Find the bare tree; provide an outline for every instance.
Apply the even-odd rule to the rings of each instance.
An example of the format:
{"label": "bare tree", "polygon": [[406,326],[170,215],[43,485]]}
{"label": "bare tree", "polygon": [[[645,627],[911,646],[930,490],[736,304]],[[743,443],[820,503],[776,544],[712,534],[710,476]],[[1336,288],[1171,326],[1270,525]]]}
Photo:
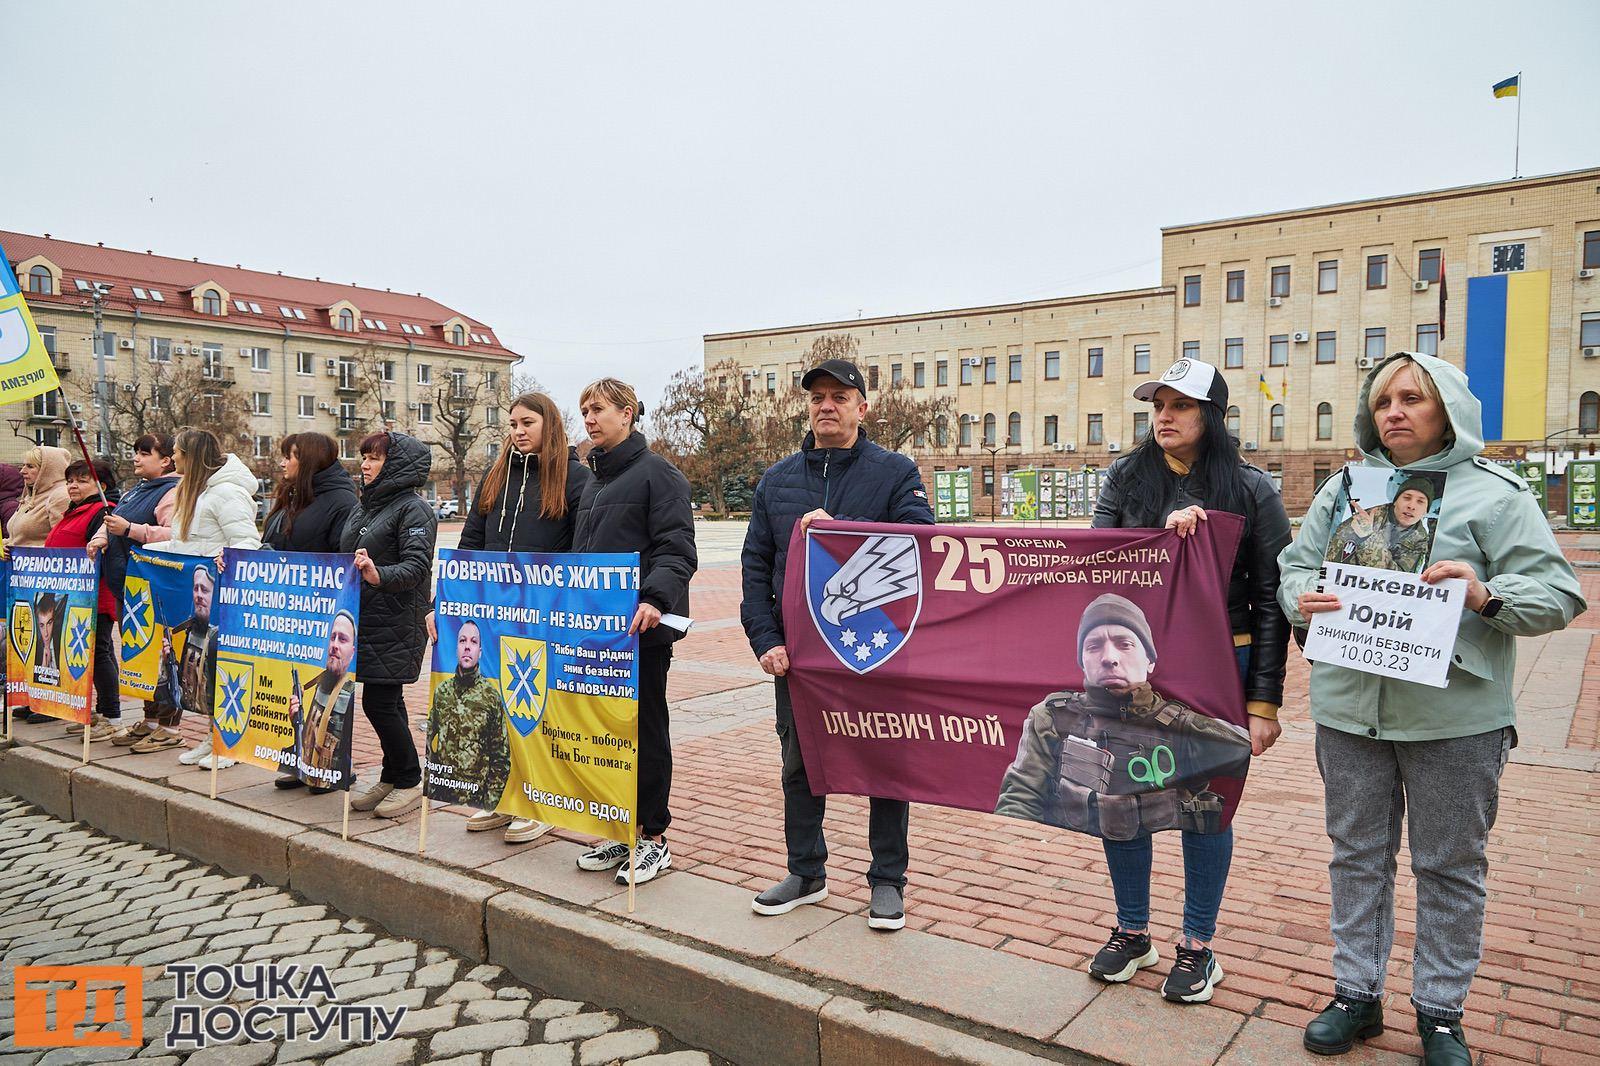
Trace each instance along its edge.
{"label": "bare tree", "polygon": [[415,428],[417,438],[443,451],[451,473],[455,494],[461,514],[466,514],[468,487],[485,473],[490,461],[489,442],[498,443],[503,432],[503,412],[510,399],[510,377],[496,370],[474,367],[448,367],[442,378],[421,394],[430,398],[420,402],[429,405],[430,420],[416,419]]}
{"label": "bare tree", "polygon": [[854,361],[859,353],[859,342],[854,335],[846,333],[820,335],[813,340],[809,355],[809,366],[814,366],[825,360],[836,358]]}
{"label": "bare tree", "polygon": [[[248,459],[254,450],[251,402],[235,383],[233,369],[202,355],[172,355],[164,361],[133,359],[127,374],[107,376],[105,395],[109,439],[104,441],[106,457],[112,459],[121,475],[127,472],[132,445],[142,434],[155,433],[174,435],[186,428],[206,428],[215,434],[226,449],[237,451]],[[95,410],[95,381],[81,380],[74,383],[85,412]],[[273,455],[250,463],[259,476],[265,469],[270,475]],[[98,428],[96,416],[85,414],[88,432]]]}
{"label": "bare tree", "polygon": [[939,417],[953,415],[956,401],[950,396],[921,398],[903,382],[880,390],[871,403],[867,417],[869,436],[881,446],[892,451],[899,451],[909,443],[922,443],[931,435]]}
{"label": "bare tree", "polygon": [[758,441],[757,420],[758,398],[751,395],[740,367],[729,359],[707,370],[692,368],[680,371],[671,378],[654,412],[655,437],[651,446],[677,465],[700,496],[718,513],[727,513],[729,485],[744,482],[759,470],[755,453]]}

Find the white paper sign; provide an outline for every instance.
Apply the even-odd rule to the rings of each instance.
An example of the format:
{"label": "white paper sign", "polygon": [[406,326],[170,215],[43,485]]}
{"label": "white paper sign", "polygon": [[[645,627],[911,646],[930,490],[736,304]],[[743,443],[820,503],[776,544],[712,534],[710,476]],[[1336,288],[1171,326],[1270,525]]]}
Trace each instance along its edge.
{"label": "white paper sign", "polygon": [[1465,579],[1453,578],[1430,584],[1406,572],[1328,562],[1323,565],[1318,590],[1339,596],[1340,610],[1312,615],[1304,655],[1311,660],[1441,688],[1447,686],[1447,675],[1468,587]]}

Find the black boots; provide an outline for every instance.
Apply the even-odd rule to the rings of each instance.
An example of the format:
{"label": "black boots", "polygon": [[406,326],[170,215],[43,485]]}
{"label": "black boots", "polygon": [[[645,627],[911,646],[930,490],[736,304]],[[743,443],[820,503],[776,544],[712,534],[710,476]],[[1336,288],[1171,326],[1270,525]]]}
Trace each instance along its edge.
{"label": "black boots", "polygon": [[1365,1040],[1383,1033],[1382,1005],[1377,1002],[1355,1000],[1337,997],[1333,1003],[1307,1025],[1303,1040],[1304,1047],[1313,1054],[1334,1055],[1348,1052],[1358,1039]]}
{"label": "black boots", "polygon": [[1419,1013],[1417,1020],[1418,1031],[1423,1043],[1423,1066],[1471,1066],[1473,1059],[1465,1041],[1460,1022],[1430,1017]]}

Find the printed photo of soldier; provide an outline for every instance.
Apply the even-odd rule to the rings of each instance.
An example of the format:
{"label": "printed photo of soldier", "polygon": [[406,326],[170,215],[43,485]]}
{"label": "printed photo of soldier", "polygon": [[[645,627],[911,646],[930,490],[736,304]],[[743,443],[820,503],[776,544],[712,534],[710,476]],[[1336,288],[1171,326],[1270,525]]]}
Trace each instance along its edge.
{"label": "printed photo of soldier", "polygon": [[442,801],[471,804],[492,811],[498,804],[509,778],[510,756],[502,698],[497,683],[479,672],[484,640],[477,622],[463,620],[456,634],[457,665],[454,674],[435,688],[429,711],[426,762],[429,796]]}
{"label": "printed photo of soldier", "polygon": [[61,647],[67,598],[64,594],[40,592],[35,599],[33,616],[35,628],[33,678],[35,684],[53,686],[60,682]]}
{"label": "printed photo of soldier", "polygon": [[1428,563],[1446,476],[1440,472],[1394,472],[1379,468],[1352,466],[1341,474],[1340,498],[1334,514],[1347,516],[1335,528],[1324,557],[1327,561],[1420,574]]}
{"label": "printed photo of soldier", "polygon": [[1118,840],[1169,829],[1216,833],[1223,827],[1223,798],[1208,788],[1213,777],[1243,777],[1252,751],[1247,730],[1204,714],[1160,694],[1151,684],[1158,657],[1148,621],[1141,608],[1123,596],[1108,593],[1094,599],[1085,610],[1077,631],[1077,650],[1084,677],[1084,691],[1054,691],[1032,709],[1023,729],[1015,760],[1005,774],[995,813]]}
{"label": "printed photo of soldier", "polygon": [[193,613],[190,618],[170,629],[163,644],[163,660],[170,664],[176,682],[177,704],[185,712],[203,714],[208,720],[212,714],[212,695],[215,673],[215,639],[217,627],[210,621],[216,577],[205,567],[195,567],[192,579],[192,595]]}
{"label": "printed photo of soldier", "polygon": [[289,710],[295,734],[293,747],[275,784],[280,788],[294,788],[304,783],[312,794],[322,794],[347,784],[350,776],[350,754],[345,740],[349,733],[356,678],[349,670],[355,652],[356,622],[350,612],[341,610],[334,616],[324,671],[308,680],[310,696],[307,703],[307,683],[303,683],[297,668],[292,668]]}

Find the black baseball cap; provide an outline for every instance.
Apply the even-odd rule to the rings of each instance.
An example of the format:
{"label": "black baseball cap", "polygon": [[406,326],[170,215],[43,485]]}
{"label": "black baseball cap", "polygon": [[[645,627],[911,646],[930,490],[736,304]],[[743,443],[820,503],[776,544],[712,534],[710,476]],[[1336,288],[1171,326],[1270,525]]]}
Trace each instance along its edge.
{"label": "black baseball cap", "polygon": [[841,359],[828,359],[811,369],[801,378],[801,387],[807,390],[818,377],[826,375],[856,389],[865,397],[867,389],[865,380],[859,369],[851,362]]}

